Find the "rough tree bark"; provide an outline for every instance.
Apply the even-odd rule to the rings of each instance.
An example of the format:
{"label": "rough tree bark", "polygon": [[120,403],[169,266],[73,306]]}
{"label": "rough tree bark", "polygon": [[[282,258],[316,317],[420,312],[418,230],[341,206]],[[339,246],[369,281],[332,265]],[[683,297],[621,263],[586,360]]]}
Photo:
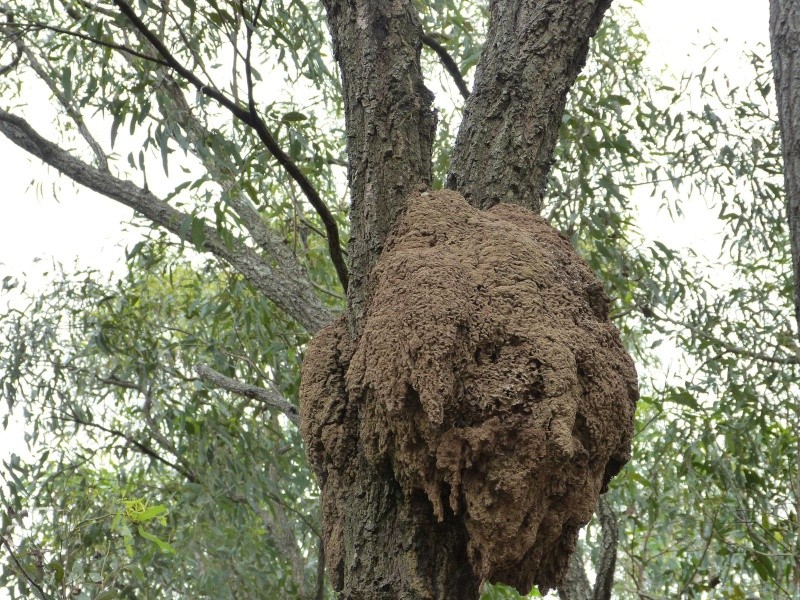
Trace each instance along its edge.
{"label": "rough tree bark", "polygon": [[[350,341],[357,339],[371,295],[371,272],[412,191],[430,183],[431,149],[436,124],[431,94],[425,87],[419,60],[423,35],[413,2],[406,0],[329,0],[325,2],[335,53],[343,79],[351,193],[350,285],[348,295]],[[473,206],[484,209],[505,201],[539,210],[567,95],[586,59],[589,44],[611,0],[498,0],[491,2],[488,38],[453,156],[448,186],[463,193]],[[378,469],[360,456],[349,468],[350,493],[336,502],[344,524],[340,541],[345,559],[330,573],[335,587],[345,599],[446,598],[464,600],[478,596],[480,582],[463,557],[463,529],[436,518],[426,497],[405,497],[388,465]],[[358,408],[351,405],[335,418],[341,421],[359,420]],[[347,339],[339,341],[341,357],[349,356]],[[344,380],[326,384],[344,389]]]}
{"label": "rough tree bark", "polygon": [[585,62],[590,38],[595,34],[611,0],[519,0],[514,2],[492,1],[490,9],[490,24],[480,63],[476,72],[474,92],[466,102],[463,121],[458,134],[447,187],[460,191],[473,206],[486,210],[499,202],[518,204],[539,212],[568,93]]}
{"label": "rough tree bark", "polygon": [[[798,339],[800,339],[800,0],[770,0],[770,33],[775,84],[783,151],[786,201],[793,270],[795,317],[798,329]],[[794,486],[795,514],[800,516],[800,438],[797,444],[797,474]],[[800,555],[795,560],[795,585],[800,587]],[[800,399],[795,402],[796,425],[800,428]]]}
{"label": "rough tree bark", "polygon": [[414,2],[327,0],[325,4],[336,58],[340,66],[343,85],[351,199],[351,233],[349,255],[351,278],[348,295],[351,331],[357,332],[369,292],[370,273],[381,252],[385,240],[398,216],[402,211],[409,191],[417,185],[430,184],[432,147],[436,125],[435,113],[432,109],[433,95],[425,86],[420,65],[422,32]]}
{"label": "rough tree bark", "polygon": [[[312,333],[322,329],[320,337],[333,336],[339,352],[332,372],[345,373],[350,354],[348,346],[356,342],[372,295],[372,271],[411,193],[431,183],[431,154],[436,125],[432,94],[426,89],[419,61],[424,37],[413,0],[324,0],[335,53],[342,73],[352,201],[348,305],[349,327],[322,328],[332,319],[298,266],[263,233],[246,206],[235,206],[260,252],[238,239],[232,248],[223,242],[214,229],[206,226],[203,247],[241,272],[253,285]],[[474,207],[485,209],[503,201],[539,211],[567,94],[584,63],[590,42],[611,0],[491,0],[487,41],[455,148],[447,185],[463,194]],[[445,509],[438,519],[426,494],[404,494],[389,464],[375,465],[357,447],[352,464],[347,464],[345,495],[332,499],[344,525],[337,553],[344,557],[329,574],[344,599],[469,599],[478,597],[480,581],[465,555],[465,529],[458,516]],[[105,170],[82,162],[35,132],[23,119],[0,110],[0,132],[26,150],[81,184],[131,207],[179,237],[186,215],[146,190],[116,178]],[[114,1],[160,54],[155,60],[225,107],[244,124],[253,127],[281,165],[293,172],[300,172],[279,149],[252,107],[240,106],[219,90],[210,88],[175,60],[125,1]],[[357,429],[362,407],[353,401],[332,417],[333,423]],[[284,406],[269,395],[220,379],[216,384]],[[590,286],[586,290],[588,305],[603,313],[604,299]],[[324,385],[347,396],[344,378],[331,377]],[[576,424],[578,436],[589,437],[586,423]]]}

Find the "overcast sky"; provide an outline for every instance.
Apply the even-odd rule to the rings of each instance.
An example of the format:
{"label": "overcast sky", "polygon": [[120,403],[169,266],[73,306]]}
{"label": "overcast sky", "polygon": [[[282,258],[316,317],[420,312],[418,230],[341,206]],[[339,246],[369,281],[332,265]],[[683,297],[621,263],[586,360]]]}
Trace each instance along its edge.
{"label": "overcast sky", "polygon": [[[53,202],[50,188],[56,178],[35,159],[28,159],[22,151],[0,136],[0,179],[3,183],[0,207],[0,277],[10,274],[19,275],[27,270],[29,277],[42,269],[31,265],[34,257],[56,257],[67,266],[77,258],[82,265],[109,268],[121,257],[119,223],[130,216],[129,210],[86,190],[74,193],[74,186],[64,181],[60,203]],[[650,66],[657,70],[666,65],[675,73],[694,70],[705,53],[698,50],[710,37],[719,42],[729,40],[720,46],[718,58],[730,64],[728,72],[734,74],[741,66],[740,59],[743,48],[759,42],[767,44],[768,8],[767,0],[646,0],[639,11],[642,24],[652,44],[648,59]],[[42,182],[42,199],[38,198],[30,183],[33,177]]]}
{"label": "overcast sky", "polygon": [[[56,178],[35,159],[31,159],[0,135],[0,178],[3,188],[0,194],[0,279],[6,275],[25,276],[34,288],[46,282],[41,273],[54,256],[68,268],[77,258],[82,266],[110,270],[123,256],[120,240],[120,222],[130,217],[130,210],[86,190],[76,193],[72,183],[62,182],[61,203],[54,202],[50,189]],[[735,78],[737,72],[743,72],[742,50],[768,41],[768,2],[764,0],[645,0],[639,12],[642,25],[651,42],[648,64],[658,72],[666,65],[675,74],[696,70],[706,53],[698,49],[710,40],[720,43],[717,59],[728,74]],[[669,238],[662,241],[681,246],[703,237],[715,229],[713,214],[698,201],[694,207],[687,206],[687,223],[666,227],[661,219],[659,234]],[[0,432],[0,456],[4,455],[3,446],[18,444],[20,431]],[[30,181],[35,178],[42,184],[42,198],[38,198]],[[7,407],[0,398],[0,416]],[[38,257],[46,260],[34,266],[33,260]],[[0,310],[5,303],[0,297]],[[128,241],[136,238],[129,234]]]}

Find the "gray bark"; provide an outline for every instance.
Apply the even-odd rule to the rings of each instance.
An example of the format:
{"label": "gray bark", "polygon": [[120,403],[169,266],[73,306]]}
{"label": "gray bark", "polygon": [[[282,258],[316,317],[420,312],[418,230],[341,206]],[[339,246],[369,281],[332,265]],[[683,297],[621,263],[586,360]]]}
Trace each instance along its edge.
{"label": "gray bark", "polygon": [[601,496],[596,511],[596,516],[599,520],[601,530],[600,551],[595,569],[596,573],[595,581],[593,586],[589,581],[584,564],[584,559],[579,545],[570,559],[569,569],[563,583],[559,588],[559,599],[564,600],[610,600],[612,595],[619,535],[618,522],[616,514],[605,496]]}
{"label": "gray bark", "polygon": [[[787,211],[792,260],[794,285],[794,311],[800,340],[800,0],[770,0],[770,33],[775,84],[781,133],[784,164],[784,175]],[[794,484],[795,514],[800,516],[800,438],[797,444],[797,472]],[[795,560],[795,585],[800,586],[800,555]],[[795,423],[800,427],[800,400],[795,401]]]}
{"label": "gray bark", "polygon": [[500,202],[519,204],[539,213],[565,106],[567,93],[585,63],[590,38],[594,35],[611,0],[492,0],[490,8],[490,24],[480,63],[476,72],[474,92],[466,102],[464,117],[455,146],[447,186],[463,194],[472,205],[485,210]]}
{"label": "gray bark", "polygon": [[325,5],[333,41],[334,53],[341,70],[343,85],[351,196],[350,281],[348,293],[351,332],[357,332],[369,297],[370,273],[382,250],[386,238],[404,207],[409,194],[418,184],[428,184],[431,179],[431,158],[436,119],[431,106],[433,95],[425,86],[420,66],[422,31],[414,3],[407,0],[391,2],[384,0],[325,0]]}
{"label": "gray bark", "polygon": [[[109,173],[86,164],[40,135],[23,119],[0,109],[0,132],[15,144],[78,183],[137,211],[155,224],[180,237],[185,237],[181,226],[188,215],[174,208],[147,190],[138,187],[131,182],[120,180]],[[246,278],[262,293],[313,334],[330,322],[333,317],[316,296],[306,277],[296,278],[286,274],[298,273],[295,268],[274,269],[252,248],[239,239],[229,246],[217,233],[215,228],[205,224],[203,249],[226,261]]]}
{"label": "gray bark", "polygon": [[[371,273],[387,238],[412,191],[431,182],[431,151],[436,122],[431,106],[432,96],[424,84],[419,61],[423,36],[414,3],[407,0],[325,0],[335,55],[342,73],[352,201],[350,250],[349,327],[351,336],[358,336],[371,295]],[[489,36],[454,154],[450,185],[468,196],[474,206],[486,208],[503,200],[538,210],[567,95],[585,60],[589,42],[611,0],[494,0],[492,6]],[[346,516],[342,536],[344,564],[332,565],[331,578],[342,599],[440,599],[467,600],[478,597],[480,581],[468,566],[457,524],[437,521],[427,499],[403,496],[389,468],[377,469],[359,455],[350,472],[347,496],[329,500]],[[358,419],[357,408],[351,405],[341,419]]]}
{"label": "gray bark", "polygon": [[800,242],[800,3],[796,0],[770,0],[770,28],[773,64],[783,149],[785,187],[794,279],[795,318],[800,325]]}

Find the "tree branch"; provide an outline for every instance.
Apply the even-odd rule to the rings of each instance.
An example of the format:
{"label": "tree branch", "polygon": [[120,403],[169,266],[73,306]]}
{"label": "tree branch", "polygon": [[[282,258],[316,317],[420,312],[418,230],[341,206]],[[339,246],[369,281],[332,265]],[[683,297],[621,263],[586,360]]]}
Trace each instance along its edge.
{"label": "tree branch", "polygon": [[756,360],[775,364],[792,365],[796,365],[800,364],[800,357],[794,356],[777,356],[749,350],[735,345],[710,334],[703,329],[689,325],[683,322],[677,321],[668,317],[655,314],[651,309],[648,315],[656,319],[656,320],[666,322],[689,331],[692,335],[704,338],[720,348],[722,351]]}
{"label": "tree branch", "polygon": [[324,600],[325,580],[325,553],[323,540],[320,536],[318,547],[316,578],[316,591],[314,600]]}
{"label": "tree branch", "polygon": [[444,67],[453,79],[460,93],[465,100],[469,98],[470,92],[466,83],[462,76],[458,67],[455,61],[444,46],[438,42],[435,38],[428,34],[422,34],[422,42],[436,52],[440,59]]}
{"label": "tree branch", "polygon": [[617,516],[607,499],[606,495],[601,495],[598,504],[597,511],[601,528],[601,546],[596,569],[596,576],[593,594],[593,600],[608,600],[612,599],[612,594],[616,563],[619,534]]}
{"label": "tree branch", "polygon": [[398,217],[405,208],[409,196],[421,185],[430,184],[432,176],[432,149],[436,126],[436,115],[432,108],[433,95],[426,87],[420,65],[422,27],[416,5],[410,0],[375,0],[356,2],[345,0],[324,0],[335,56],[341,72],[349,167],[351,236],[349,255],[352,280],[348,295],[350,333],[357,334],[370,297],[372,270]]}
{"label": "tree branch", "polygon": [[299,427],[299,413],[297,408],[283,397],[277,390],[258,387],[226,376],[204,364],[197,364],[195,368],[196,373],[205,381],[217,387],[247,398],[259,401],[279,411],[287,417],[295,426]]}
{"label": "tree branch", "polygon": [[0,535],[0,542],[5,545],[14,563],[28,583],[33,587],[43,600],[53,600],[54,597],[46,593],[41,586],[37,583],[20,562],[9,542],[4,536]]}
{"label": "tree branch", "polygon": [[580,547],[580,542],[570,558],[569,567],[563,584],[559,587],[558,592],[560,600],[611,600],[616,562],[617,547],[619,534],[616,515],[607,500],[605,495],[601,495],[596,510],[596,514],[599,520],[601,530],[600,551],[596,567],[596,574],[594,586],[590,584],[583,561],[583,554]]}
{"label": "tree branch", "polygon": [[[115,50],[147,61],[152,62],[166,66],[170,66],[168,63],[155,57],[149,56],[126,46],[98,39],[79,32],[53,26],[37,22],[30,22],[26,23],[14,23],[13,28],[20,31],[49,31],[77,38],[99,46]],[[8,28],[9,24],[0,24],[0,27],[4,27]]]}
{"label": "tree branch", "polygon": [[[0,131],[14,143],[80,184],[117,201],[139,212],[154,223],[186,241],[191,241],[183,225],[191,216],[174,208],[148,191],[140,188],[130,182],[118,179],[109,173],[92,167],[74,157],[58,146],[42,137],[23,119],[0,109]],[[202,249],[227,262],[241,273],[261,292],[313,334],[330,322],[333,318],[306,283],[292,279],[280,271],[273,270],[254,250],[238,240],[233,244],[229,244],[218,235],[215,228],[204,224],[202,228]]]}
{"label": "tree branch", "polygon": [[[0,77],[5,75],[15,69],[19,63],[22,56],[22,49],[18,40],[17,42],[16,46],[17,52],[9,63],[0,67]],[[5,10],[7,9],[0,9],[0,13],[6,13],[6,20],[9,25],[14,23],[14,14]]]}
{"label": "tree branch", "polygon": [[145,444],[137,440],[130,435],[116,429],[106,427],[98,423],[88,421],[81,419],[74,414],[65,416],[65,419],[74,423],[99,430],[112,436],[123,439],[130,444],[136,447],[140,452],[161,463],[169,467],[179,473],[192,483],[197,483],[198,479],[195,475],[183,467],[163,457],[154,450]]}
{"label": "tree branch", "polygon": [[567,96],[586,60],[590,38],[595,34],[605,12],[612,0],[492,0],[489,4],[490,17],[488,30],[480,62],[476,71],[473,92],[465,104],[464,115],[452,154],[451,168],[447,178],[447,187],[461,192],[474,207],[487,209],[500,202],[516,203],[539,213],[561,124]]}
{"label": "tree branch", "polygon": [[[157,71],[163,83],[155,90],[162,112],[167,120],[179,124],[185,132],[187,139],[197,158],[201,161],[212,180],[228,193],[227,202],[238,216],[255,243],[275,260],[279,269],[285,273],[287,277],[301,285],[310,286],[319,289],[308,277],[295,256],[283,241],[267,224],[250,201],[242,192],[234,175],[235,169],[229,160],[222,164],[224,157],[211,155],[207,152],[202,152],[211,136],[216,135],[203,125],[195,115],[178,83],[173,77],[169,67],[159,64]],[[303,296],[314,297],[309,287]],[[261,8],[260,4],[254,18],[257,19]],[[183,38],[183,33],[175,22],[175,26]],[[320,289],[325,293],[332,294],[329,290]],[[326,234],[318,232],[324,239]],[[319,309],[324,310],[320,303]]]}
{"label": "tree branch", "polygon": [[346,290],[348,285],[348,274],[341,248],[338,227],[332,214],[312,184],[299,168],[283,150],[272,135],[263,119],[258,115],[253,106],[246,109],[234,102],[218,89],[201,80],[172,55],[161,40],[151,31],[124,0],[112,0],[119,9],[156,50],[166,64],[201,93],[215,100],[228,110],[238,119],[253,129],[266,148],[289,175],[299,186],[312,206],[318,213],[325,226],[330,254],[343,288]]}
{"label": "tree branch", "polygon": [[563,582],[558,589],[559,600],[593,600],[592,595],[592,588],[587,576],[585,567],[583,561],[583,553],[581,549],[581,542],[578,541],[575,549],[570,557],[568,569]]}
{"label": "tree branch", "polygon": [[[299,263],[286,245],[269,227],[250,201],[240,190],[230,165],[225,165],[222,169],[216,158],[198,151],[214,133],[210,131],[196,118],[178,85],[169,75],[165,75],[165,85],[160,88],[166,90],[169,102],[175,107],[167,117],[179,124],[185,131],[196,156],[200,159],[212,179],[228,192],[228,203],[241,220],[242,224],[251,236],[254,242],[272,256],[289,277],[297,281],[308,280]],[[170,110],[169,105],[162,102],[162,110]]]}
{"label": "tree branch", "polygon": [[44,81],[70,118],[72,119],[81,135],[90,147],[100,168],[105,171],[108,171],[108,167],[107,156],[100,145],[88,129],[82,116],[79,110],[77,110],[63,92],[56,85],[36,56],[22,41],[17,41],[19,51],[23,52],[34,72]]}

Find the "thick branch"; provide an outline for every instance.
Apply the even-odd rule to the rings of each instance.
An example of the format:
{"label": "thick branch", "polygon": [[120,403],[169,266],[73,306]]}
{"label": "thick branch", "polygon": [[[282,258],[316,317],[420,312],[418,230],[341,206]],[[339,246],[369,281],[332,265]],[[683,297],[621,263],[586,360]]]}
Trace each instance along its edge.
{"label": "thick branch", "polygon": [[436,52],[440,59],[444,67],[453,79],[462,96],[465,100],[469,98],[470,94],[468,87],[455,61],[443,45],[438,42],[435,38],[430,35],[426,34],[422,36],[422,42]]}
{"label": "thick branch", "polygon": [[251,127],[264,145],[281,166],[298,185],[323,222],[327,234],[330,255],[344,289],[348,288],[348,274],[341,248],[338,229],[335,219],[315,188],[299,168],[283,150],[272,135],[263,119],[256,113],[254,103],[247,108],[237,104],[222,92],[200,79],[172,55],[162,41],[151,31],[124,0],[114,0],[114,3],[148,42],[155,48],[166,64],[197,89],[201,93],[217,101],[239,120]]}
{"label": "thick branch", "polygon": [[[80,184],[136,210],[157,225],[189,242],[183,223],[192,216],[177,210],[148,191],[115,177],[109,173],[95,168],[77,159],[55,144],[43,138],[23,119],[0,109],[0,131],[14,143]],[[304,281],[297,282],[268,266],[255,250],[240,243],[229,245],[221,238],[213,227],[204,224],[202,248],[227,262],[241,273],[262,293],[313,334],[331,321],[332,317]]]}
{"label": "thick branch", "polygon": [[466,102],[464,116],[455,145],[447,186],[463,194],[472,205],[484,209],[501,202],[515,203],[539,212],[568,93],[586,60],[590,38],[594,35],[611,0],[491,0],[488,32],[480,62],[476,72],[473,93]]}
{"label": "thick branch", "polygon": [[786,198],[793,268],[795,315],[800,333],[800,2],[796,0],[770,0],[770,30],[775,83],[782,142]]}
{"label": "thick branch", "polygon": [[[770,0],[770,33],[774,76],[782,143],[785,189],[794,282],[794,309],[798,335],[800,341],[800,2],[796,0]],[[796,471],[793,486],[794,490],[796,533],[800,538],[800,435],[796,441]],[[795,398],[794,410],[795,428],[800,428],[800,399]],[[800,588],[800,556],[794,564],[794,582]]]}
{"label": "thick branch", "polygon": [[386,239],[410,194],[420,184],[429,184],[431,180],[431,156],[436,124],[435,115],[431,108],[433,95],[425,86],[420,66],[422,31],[415,4],[410,0],[377,0],[353,2],[349,0],[324,0],[333,41],[334,53],[342,74],[346,128],[348,133],[349,182],[352,196],[350,258],[352,286],[348,292],[351,330],[357,333],[369,296],[369,284],[371,271],[381,252]]}
{"label": "thick branch", "polygon": [[592,588],[588,578],[584,564],[584,559],[580,540],[574,551],[570,557],[568,569],[563,582],[558,589],[559,600],[593,600]]}
{"label": "thick branch", "polygon": [[584,564],[584,558],[579,544],[575,551],[571,556],[568,570],[563,583],[558,591],[560,600],[610,600],[612,596],[619,533],[616,514],[603,494],[599,500],[596,510],[596,514],[600,523],[601,534],[599,558],[595,567],[596,574],[594,586],[590,584]]}
{"label": "thick branch", "polygon": [[224,375],[204,364],[199,364],[194,367],[200,378],[217,387],[241,396],[259,401],[279,411],[287,417],[294,425],[299,427],[299,416],[298,409],[274,389],[266,389],[242,382]]}

